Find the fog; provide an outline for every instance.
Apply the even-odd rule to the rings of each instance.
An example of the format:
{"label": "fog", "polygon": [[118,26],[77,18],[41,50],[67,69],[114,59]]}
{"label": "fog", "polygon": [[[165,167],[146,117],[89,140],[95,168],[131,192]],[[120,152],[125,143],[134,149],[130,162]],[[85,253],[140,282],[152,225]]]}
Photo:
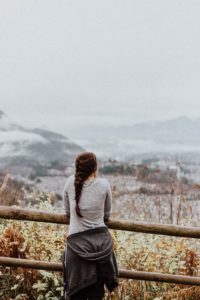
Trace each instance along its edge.
{"label": "fog", "polygon": [[148,0],[126,1],[106,0],[99,1],[89,0],[61,1],[45,0],[41,1],[31,0],[27,1],[23,0],[0,1],[0,107],[9,117],[25,126],[42,127],[56,130],[63,133],[76,127],[81,127],[88,124],[116,125],[123,124],[133,124],[137,122],[148,120],[159,120],[184,115],[198,117],[200,106],[200,88],[199,84],[200,74],[200,41],[199,37],[200,19],[200,2],[192,0],[172,1]]}

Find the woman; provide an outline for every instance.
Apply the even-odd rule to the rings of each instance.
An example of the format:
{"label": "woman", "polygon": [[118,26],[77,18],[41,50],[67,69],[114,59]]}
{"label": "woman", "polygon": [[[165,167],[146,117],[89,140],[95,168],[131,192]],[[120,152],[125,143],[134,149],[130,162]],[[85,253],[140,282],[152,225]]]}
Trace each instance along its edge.
{"label": "woman", "polygon": [[64,299],[77,300],[99,300],[103,299],[104,293],[104,283],[111,293],[118,284],[118,269],[112,245],[112,239],[108,229],[105,223],[110,217],[112,196],[110,184],[105,178],[101,178],[97,176],[97,160],[95,154],[91,152],[83,152],[78,155],[75,160],[75,174],[68,177],[63,190],[63,197],[65,212],[70,219],[68,236],[64,254]]}

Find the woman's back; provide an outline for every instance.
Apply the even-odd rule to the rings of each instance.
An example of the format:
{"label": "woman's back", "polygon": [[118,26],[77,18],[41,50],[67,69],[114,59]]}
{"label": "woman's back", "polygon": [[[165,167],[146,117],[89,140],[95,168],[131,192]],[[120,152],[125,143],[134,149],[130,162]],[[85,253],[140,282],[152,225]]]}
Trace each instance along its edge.
{"label": "woman's back", "polygon": [[78,155],[75,160],[75,174],[68,177],[63,190],[63,198],[66,215],[70,217],[69,229],[67,243],[64,256],[64,299],[67,299],[67,296],[74,300],[87,299],[103,299],[105,291],[104,284],[106,284],[107,288],[111,293],[118,284],[118,270],[116,260],[113,249],[113,245],[111,236],[107,226],[105,225],[104,220],[109,218],[111,211],[112,194],[109,182],[104,178],[97,177],[98,165],[96,155],[91,152],[83,152]]}
{"label": "woman's back", "polygon": [[106,226],[103,219],[108,219],[111,212],[112,194],[110,185],[107,179],[98,177],[92,180],[90,179],[84,181],[80,198],[79,203],[80,210],[82,217],[79,217],[76,212],[75,190],[74,183],[75,177],[76,176],[72,175],[68,177],[64,187],[63,194],[63,198],[66,215],[70,217],[69,235],[74,233],[79,232],[86,230]]}

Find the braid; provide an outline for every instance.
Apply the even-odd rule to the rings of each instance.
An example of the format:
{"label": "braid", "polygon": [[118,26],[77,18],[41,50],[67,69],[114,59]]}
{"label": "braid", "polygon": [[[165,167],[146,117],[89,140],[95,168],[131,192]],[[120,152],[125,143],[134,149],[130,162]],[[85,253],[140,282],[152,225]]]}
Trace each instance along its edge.
{"label": "braid", "polygon": [[76,172],[75,177],[75,192],[76,208],[76,212],[79,217],[82,217],[81,212],[80,214],[79,202],[81,194],[84,181],[86,179],[83,173],[79,172]]}
{"label": "braid", "polygon": [[89,175],[97,169],[97,163],[95,154],[91,152],[84,152],[80,154],[76,157],[75,165],[76,163],[76,169],[74,185],[75,187],[75,194],[76,208],[76,212],[79,217],[82,217],[80,210],[79,203],[80,198],[83,186],[84,181],[86,180]]}

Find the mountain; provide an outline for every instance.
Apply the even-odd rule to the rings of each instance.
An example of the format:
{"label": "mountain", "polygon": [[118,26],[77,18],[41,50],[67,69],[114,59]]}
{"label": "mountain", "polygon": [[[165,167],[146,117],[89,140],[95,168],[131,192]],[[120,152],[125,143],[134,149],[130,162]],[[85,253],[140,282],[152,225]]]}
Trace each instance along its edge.
{"label": "mountain", "polygon": [[56,161],[64,161],[71,160],[75,155],[84,150],[84,148],[74,143],[63,135],[47,130],[39,128],[31,129],[24,128],[24,127],[17,124],[12,123],[9,119],[4,112],[0,111],[0,165],[4,165],[6,163],[16,161],[24,161],[43,163],[51,162]]}
{"label": "mountain", "polygon": [[22,162],[26,161],[31,162],[35,161],[41,163],[57,161],[71,161],[77,153],[87,150],[95,152],[99,158],[114,158],[120,160],[129,159],[137,155],[149,155],[160,153],[168,153],[172,154],[181,153],[200,153],[200,141],[199,137],[200,127],[200,118],[190,118],[186,116],[181,116],[177,118],[160,121],[154,121],[142,122],[131,125],[114,126],[98,125],[93,124],[87,125],[81,125],[80,127],[70,131],[68,135],[69,139],[60,134],[40,128],[30,129],[25,128],[17,124],[11,122],[7,116],[0,110],[0,167],[7,162]]}
{"label": "mountain", "polygon": [[192,119],[185,116],[181,116],[181,117],[173,119],[154,122],[149,122],[139,123],[134,125],[128,128],[127,133],[131,136],[135,138],[146,139],[161,143],[166,143],[168,144],[177,143],[185,145],[200,145],[199,135],[200,125],[200,118]]}
{"label": "mountain", "polygon": [[[129,126],[128,125],[118,126],[97,126],[93,125],[82,127],[80,130],[73,133],[73,140],[81,145],[81,146],[90,148],[94,151],[105,157],[114,157],[117,159],[123,159],[134,154],[155,153],[183,153],[200,152],[200,141],[199,137],[200,127],[200,118],[190,118],[186,116],[179,116],[181,117],[160,121],[150,121],[137,123]],[[83,132],[87,132],[83,140]],[[95,138],[95,144],[90,142]]]}

